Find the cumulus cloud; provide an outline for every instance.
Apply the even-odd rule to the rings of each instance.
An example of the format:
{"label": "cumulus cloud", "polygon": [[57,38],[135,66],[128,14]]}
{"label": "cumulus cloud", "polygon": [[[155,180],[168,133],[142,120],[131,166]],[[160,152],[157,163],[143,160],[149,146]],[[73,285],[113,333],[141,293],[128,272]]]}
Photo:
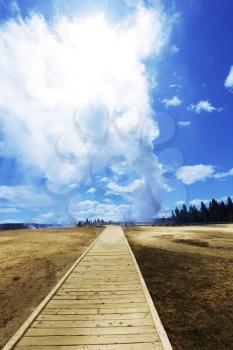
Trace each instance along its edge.
{"label": "cumulus cloud", "polygon": [[231,66],[229,73],[226,79],[225,80],[224,85],[226,89],[232,89],[233,87],[233,66]]}
{"label": "cumulus cloud", "polygon": [[184,184],[189,185],[194,183],[198,181],[204,181],[209,178],[213,176],[215,170],[214,166],[210,165],[207,165],[199,164],[197,165],[187,166],[183,166],[178,169],[176,173],[176,177],[177,179],[182,181]]}
{"label": "cumulus cloud", "polygon": [[0,124],[3,137],[0,146],[0,155],[15,157],[27,169],[33,169],[44,178],[49,191],[57,193],[62,190],[78,188],[85,183],[89,183],[99,175],[109,177],[105,174],[111,159],[121,156],[128,165],[128,172],[135,172],[135,178],[143,179],[144,187],[140,187],[135,204],[139,198],[146,200],[145,208],[140,208],[141,213],[146,212],[148,204],[156,209],[154,195],[158,200],[161,177],[161,172],[152,150],[153,140],[160,134],[150,105],[149,82],[146,73],[145,59],[160,53],[167,39],[169,25],[163,13],[159,10],[137,6],[130,15],[113,24],[108,23],[104,16],[81,17],[71,20],[61,16],[53,22],[47,23],[41,15],[33,14],[25,20],[19,17],[1,24],[0,29]]}
{"label": "cumulus cloud", "polygon": [[216,168],[212,165],[208,165],[198,164],[199,165],[185,166],[181,167],[177,170],[176,174],[176,178],[182,181],[184,184],[189,185],[199,181],[204,181],[209,178],[218,179],[225,179],[229,177],[233,176],[233,168],[232,168],[225,172],[216,172]]}
{"label": "cumulus cloud", "polygon": [[186,127],[187,127],[191,125],[191,121],[178,121],[178,125],[183,128]]}
{"label": "cumulus cloud", "polygon": [[1,222],[16,222],[20,222],[33,223],[37,222],[40,223],[67,224],[68,222],[73,223],[74,219],[67,210],[67,206],[62,197],[51,196],[51,193],[44,191],[44,189],[29,185],[20,185],[16,186],[0,186],[0,210],[2,214],[8,217],[8,219],[3,216],[0,221]]}
{"label": "cumulus cloud", "polygon": [[125,221],[126,218],[129,217],[129,213],[132,207],[128,204],[120,204],[110,203],[106,201],[89,200],[79,201],[74,200],[77,198],[74,198],[69,205],[69,211],[73,217],[75,217],[77,221],[82,220],[86,220],[84,219],[89,218],[96,219],[101,218],[107,221],[111,220],[118,221]]}
{"label": "cumulus cloud", "polygon": [[193,111],[198,114],[200,114],[202,112],[206,112],[210,113],[216,111],[220,111],[220,109],[216,108],[212,103],[207,100],[204,100],[200,101],[196,104],[191,104],[189,108],[189,110]]}
{"label": "cumulus cloud", "polygon": [[166,98],[162,100],[162,102],[165,106],[166,108],[169,107],[175,107],[181,105],[182,101],[181,100],[178,96],[173,96],[172,98],[168,99]]}
{"label": "cumulus cloud", "polygon": [[143,181],[141,179],[137,179],[131,183],[127,185],[119,185],[113,182],[109,182],[107,185],[107,188],[111,191],[108,193],[119,194],[126,193],[131,194],[135,191],[142,185],[143,185]]}

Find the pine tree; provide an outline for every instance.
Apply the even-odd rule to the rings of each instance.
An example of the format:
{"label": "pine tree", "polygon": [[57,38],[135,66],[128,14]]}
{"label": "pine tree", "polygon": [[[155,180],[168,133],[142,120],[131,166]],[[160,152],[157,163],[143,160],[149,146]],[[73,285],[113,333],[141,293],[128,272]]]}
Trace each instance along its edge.
{"label": "pine tree", "polygon": [[176,217],[173,211],[172,210],[172,214],[171,219],[173,224],[176,224]]}
{"label": "pine tree", "polygon": [[176,219],[176,223],[182,223],[181,218],[180,212],[178,208],[176,206],[175,213]]}
{"label": "pine tree", "polygon": [[219,205],[219,218],[221,222],[226,222],[227,220],[227,207],[226,205],[222,200]]}
{"label": "pine tree", "polygon": [[183,223],[187,223],[188,221],[188,215],[187,208],[185,204],[184,203],[181,211],[181,219]]}
{"label": "pine tree", "polygon": [[201,222],[201,218],[200,213],[194,204],[193,208],[193,212],[194,222],[197,223]]}
{"label": "pine tree", "polygon": [[233,204],[232,200],[230,196],[228,196],[227,201],[226,209],[227,213],[227,221],[232,222],[233,220]]}
{"label": "pine tree", "polygon": [[200,211],[202,222],[205,223],[209,222],[209,213],[207,208],[203,201],[202,200],[201,205]]}
{"label": "pine tree", "polygon": [[218,202],[214,199],[212,199],[209,205],[209,212],[210,218],[210,222],[218,222],[219,220],[219,206]]}

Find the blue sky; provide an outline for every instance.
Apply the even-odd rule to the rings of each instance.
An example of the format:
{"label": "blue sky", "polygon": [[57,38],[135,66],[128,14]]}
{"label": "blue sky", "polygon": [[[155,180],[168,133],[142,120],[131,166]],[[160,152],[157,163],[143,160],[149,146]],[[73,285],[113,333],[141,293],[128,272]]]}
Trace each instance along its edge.
{"label": "blue sky", "polygon": [[0,0],[0,48],[0,221],[48,222],[67,224],[86,217],[125,220],[151,220],[158,216],[167,215],[176,206],[184,202],[198,204],[200,200],[223,199],[228,195],[232,195],[233,175],[232,147],[233,71],[233,31],[232,20],[233,4],[229,1],[220,4],[218,0],[158,1],[103,0],[95,1],[34,1],[30,0],[6,1]]}

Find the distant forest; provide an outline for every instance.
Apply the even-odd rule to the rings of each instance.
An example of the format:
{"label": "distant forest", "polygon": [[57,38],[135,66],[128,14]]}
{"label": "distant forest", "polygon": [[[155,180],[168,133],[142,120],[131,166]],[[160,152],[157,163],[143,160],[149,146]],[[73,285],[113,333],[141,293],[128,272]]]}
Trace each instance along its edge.
{"label": "distant forest", "polygon": [[115,222],[111,221],[106,221],[102,219],[97,219],[91,220],[87,219],[85,220],[81,220],[76,223],[77,228],[78,227],[89,226],[101,226],[109,224],[113,224]]}
{"label": "distant forest", "polygon": [[222,201],[219,202],[214,199],[211,200],[207,206],[203,201],[200,205],[200,208],[198,208],[194,205],[190,205],[189,208],[184,204],[181,209],[176,208],[172,213],[172,216],[168,219],[162,217],[161,223],[165,223],[178,224],[176,225],[183,224],[200,224],[226,222],[233,222],[233,204],[232,200],[229,196],[226,202]]}

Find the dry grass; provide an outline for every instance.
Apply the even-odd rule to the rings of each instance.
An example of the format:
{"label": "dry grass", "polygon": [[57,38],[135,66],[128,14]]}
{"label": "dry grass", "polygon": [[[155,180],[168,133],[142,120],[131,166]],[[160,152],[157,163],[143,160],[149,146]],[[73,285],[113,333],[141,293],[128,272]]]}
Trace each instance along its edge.
{"label": "dry grass", "polygon": [[174,350],[228,350],[233,349],[233,270],[233,225],[217,225],[205,227],[183,227],[179,228],[165,227],[147,227],[129,228],[125,230],[157,309],[173,346]]}
{"label": "dry grass", "polygon": [[42,299],[43,299],[71,265],[83,252],[99,234],[104,229],[100,228],[71,228],[67,229],[20,230],[14,231],[0,232],[0,316],[0,347],[2,347],[6,342],[15,332],[23,322],[32,312]]}

